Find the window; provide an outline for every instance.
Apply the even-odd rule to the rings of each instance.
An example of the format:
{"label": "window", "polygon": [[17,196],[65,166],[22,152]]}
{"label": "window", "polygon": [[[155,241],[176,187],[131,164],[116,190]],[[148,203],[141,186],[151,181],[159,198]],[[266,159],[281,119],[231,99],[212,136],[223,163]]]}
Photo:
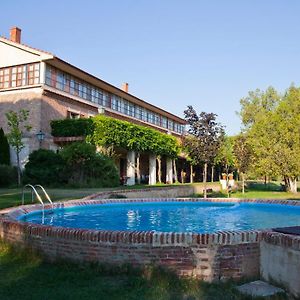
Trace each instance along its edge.
{"label": "window", "polygon": [[168,120],[168,129],[174,131],[174,122],[170,120]]}
{"label": "window", "polygon": [[160,122],[160,116],[157,114],[155,114],[154,117],[154,124],[160,126],[161,125]]}
{"label": "window", "polygon": [[68,110],[68,114],[67,118],[72,119],[79,119],[80,118],[80,114],[78,113],[73,112],[69,111]]}
{"label": "window", "polygon": [[167,118],[166,117],[162,117],[161,120],[161,125],[163,128],[167,128]]}
{"label": "window", "polygon": [[147,121],[150,123],[154,124],[154,114],[148,111],[147,114]]}
{"label": "window", "polygon": [[[134,117],[145,122],[151,123],[169,130],[181,133],[183,132],[183,126],[158,114],[146,109],[141,106],[133,104],[133,103],[114,94],[111,94],[95,86],[91,85],[57,69],[47,65],[46,68],[46,84],[71,94],[105,107],[107,107],[131,117]],[[25,79],[28,80],[28,84],[33,84],[34,81],[40,79],[36,76],[39,74],[39,65],[33,64],[34,68],[30,65],[28,65],[28,72],[27,77],[23,76],[25,70],[16,68],[12,69],[12,86],[19,84]],[[4,70],[0,68],[0,88],[8,84],[7,79],[8,74],[4,74]]]}
{"label": "window", "polygon": [[39,82],[39,78],[40,74],[39,69],[39,64],[31,64],[27,66],[27,84],[30,85],[38,84]]}
{"label": "window", "polygon": [[34,64],[22,65],[4,68],[0,69],[0,89],[12,88],[30,85],[38,84],[39,82],[39,78],[40,74],[39,69],[39,62]]}

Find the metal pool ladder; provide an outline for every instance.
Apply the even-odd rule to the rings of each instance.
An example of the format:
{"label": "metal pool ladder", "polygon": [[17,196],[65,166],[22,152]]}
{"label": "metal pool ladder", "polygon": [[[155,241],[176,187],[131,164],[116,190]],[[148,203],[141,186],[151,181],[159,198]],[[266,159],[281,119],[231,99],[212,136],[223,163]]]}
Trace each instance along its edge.
{"label": "metal pool ladder", "polygon": [[36,188],[40,188],[43,192],[46,198],[51,205],[53,210],[53,203],[45,189],[40,185],[36,185],[34,186],[30,184],[26,184],[23,188],[22,193],[22,205],[24,205],[25,195],[25,189],[28,188],[26,187],[31,188],[31,196],[32,204],[34,201],[34,195],[35,193],[36,197],[41,204],[42,204],[44,210],[44,203],[41,197],[37,191]]}

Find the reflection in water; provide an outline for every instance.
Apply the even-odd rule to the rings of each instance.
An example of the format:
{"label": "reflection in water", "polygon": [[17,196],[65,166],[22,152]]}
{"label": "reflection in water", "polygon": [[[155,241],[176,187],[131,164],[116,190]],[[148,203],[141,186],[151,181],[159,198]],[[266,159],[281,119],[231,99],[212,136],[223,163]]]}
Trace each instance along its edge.
{"label": "reflection in water", "polygon": [[131,229],[135,228],[137,229],[139,227],[141,219],[141,217],[138,210],[134,211],[135,210],[128,210],[127,215],[127,229]]}
{"label": "reflection in water", "polygon": [[244,203],[235,205],[232,204],[191,202],[175,202],[153,203],[148,203],[111,204],[86,206],[56,210],[55,209],[53,214],[30,214],[26,217],[25,221],[42,224],[58,226],[111,230],[140,230],[190,232],[213,232],[221,230],[243,230],[269,228],[275,227],[286,226],[300,225],[300,208],[292,206]]}

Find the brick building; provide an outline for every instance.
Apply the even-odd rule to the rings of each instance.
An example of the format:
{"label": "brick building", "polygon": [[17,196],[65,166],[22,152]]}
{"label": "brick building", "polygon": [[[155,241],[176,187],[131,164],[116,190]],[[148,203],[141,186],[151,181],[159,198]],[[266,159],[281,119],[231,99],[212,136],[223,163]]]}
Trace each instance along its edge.
{"label": "brick building", "polygon": [[[55,150],[59,148],[59,143],[51,136],[50,121],[54,119],[90,117],[100,113],[116,118],[151,127],[162,132],[169,133],[177,137],[181,136],[184,130],[185,121],[181,118],[140,99],[129,93],[127,83],[123,84],[121,89],[110,84],[68,63],[48,52],[36,49],[21,43],[21,29],[15,27],[10,30],[10,38],[0,37],[0,126],[7,132],[7,124],[4,112],[11,110],[17,111],[21,109],[26,109],[30,111],[29,120],[32,130],[26,134],[24,140],[26,147],[22,150],[21,157],[22,164],[24,165],[30,153],[39,148],[39,142],[36,135],[40,130],[45,134],[45,138],[41,144],[42,148]],[[136,159],[134,152],[121,151],[117,162],[121,174],[126,174],[129,184],[134,184],[135,179],[134,164]],[[156,168],[155,155],[143,155],[142,174],[148,178],[150,184],[156,184]],[[173,178],[173,171],[172,162],[166,159],[164,171],[166,180],[171,182]],[[11,151],[12,163],[15,163],[15,154]]]}

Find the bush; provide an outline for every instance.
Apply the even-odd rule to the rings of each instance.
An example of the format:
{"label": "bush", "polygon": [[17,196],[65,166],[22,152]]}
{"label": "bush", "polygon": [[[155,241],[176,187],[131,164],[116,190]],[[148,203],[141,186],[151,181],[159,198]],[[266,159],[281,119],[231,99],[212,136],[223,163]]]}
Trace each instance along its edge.
{"label": "bush", "polygon": [[50,150],[40,149],[33,152],[29,155],[29,160],[25,167],[25,170],[23,178],[23,183],[40,184],[44,184],[48,186],[55,186],[68,182],[64,177],[64,173],[65,163],[60,155]]}
{"label": "bush", "polygon": [[18,168],[7,165],[0,164],[0,187],[8,187],[17,184],[17,169]]}
{"label": "bush", "polygon": [[96,153],[96,149],[93,145],[82,142],[77,142],[73,143],[66,147],[61,151],[61,155],[64,160],[66,164],[66,170],[65,170],[68,175],[68,183],[74,186],[78,186],[85,187],[89,186],[94,187],[111,187],[119,185],[119,177],[117,169],[112,159],[100,153]]}
{"label": "bush", "polygon": [[51,121],[50,126],[51,124],[51,134],[56,137],[63,137],[82,136],[86,136],[92,133],[93,129],[93,123],[92,119],[87,118],[84,118],[80,119],[71,119],[55,120]]}
{"label": "bush", "polygon": [[6,137],[2,128],[0,128],[0,164],[9,165],[10,165],[10,158],[9,145]]}

